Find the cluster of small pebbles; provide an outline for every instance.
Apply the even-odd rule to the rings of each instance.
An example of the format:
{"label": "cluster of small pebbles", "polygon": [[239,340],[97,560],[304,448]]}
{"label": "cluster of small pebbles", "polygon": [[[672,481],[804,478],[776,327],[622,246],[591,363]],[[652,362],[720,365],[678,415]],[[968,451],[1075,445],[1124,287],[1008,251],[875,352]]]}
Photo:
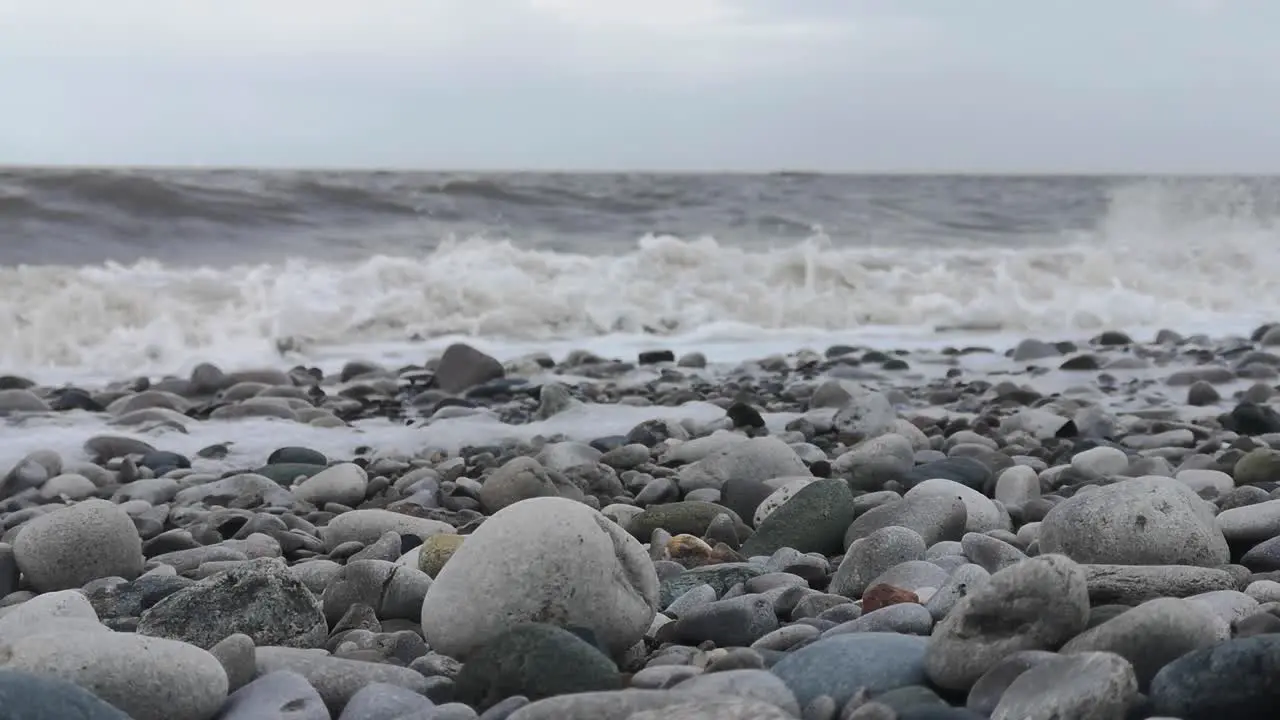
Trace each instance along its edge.
{"label": "cluster of small pebbles", "polygon": [[[0,378],[0,410],[12,421],[65,412],[101,415],[109,425],[77,454],[33,451],[0,477],[0,720],[40,717],[153,720],[888,720],[1244,719],[1272,717],[1280,698],[1280,417],[1270,406],[1280,332],[1267,327],[1250,337],[1213,341],[1165,332],[1146,345],[1114,331],[1077,345],[1026,341],[1002,355],[976,347],[921,354],[837,347],[715,369],[700,356],[655,351],[625,363],[577,352],[560,363],[541,355],[505,365],[464,344],[423,366],[393,370],[355,361],[332,378],[312,368],[225,373],[205,364],[187,378],[142,379],[98,389],[42,387],[17,377]],[[248,463],[221,444],[184,456],[164,444],[191,425],[265,418],[339,430],[371,417],[420,426],[424,445],[412,454],[364,448],[343,459],[291,445]],[[478,413],[524,425],[603,403],[674,409],[694,401],[723,409],[714,421],[649,419],[620,436],[542,437],[444,449],[430,444],[433,424]],[[1022,368],[994,374],[966,371],[963,358],[985,353]],[[1070,391],[1042,392],[1035,379],[1071,375]],[[1165,374],[1127,382],[1116,375],[1127,368]]]}

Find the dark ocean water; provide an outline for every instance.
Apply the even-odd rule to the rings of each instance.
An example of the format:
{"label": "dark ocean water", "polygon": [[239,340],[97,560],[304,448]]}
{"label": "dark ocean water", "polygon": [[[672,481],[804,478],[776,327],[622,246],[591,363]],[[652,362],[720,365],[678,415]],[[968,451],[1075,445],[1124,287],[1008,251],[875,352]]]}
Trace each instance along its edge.
{"label": "dark ocean water", "polygon": [[1135,188],[1182,197],[1210,196],[1220,203],[1275,192],[1273,181],[1237,179],[1165,179],[1106,177],[939,177],[921,176],[548,174],[451,174],[388,172],[292,172],[288,171],[0,169],[0,264],[36,263],[77,265],[148,258],[171,264],[225,264],[278,261],[291,256],[349,262],[375,254],[414,255],[431,251],[446,239],[510,239],[523,248],[603,255],[629,252],[642,235],[713,236],[722,244],[746,248],[784,247],[822,233],[838,247],[958,247],[984,245],[1012,247],[1059,242],[1065,237],[1096,230],[1123,192]]}

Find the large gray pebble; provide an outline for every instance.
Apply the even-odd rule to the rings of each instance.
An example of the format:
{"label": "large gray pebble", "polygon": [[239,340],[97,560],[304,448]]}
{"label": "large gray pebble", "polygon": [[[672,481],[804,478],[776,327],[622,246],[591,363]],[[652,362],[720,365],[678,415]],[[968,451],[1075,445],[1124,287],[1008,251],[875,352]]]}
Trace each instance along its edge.
{"label": "large gray pebble", "polygon": [[364,469],[353,463],[341,463],[327,468],[301,482],[292,489],[294,495],[297,499],[319,507],[327,503],[336,503],[350,507],[356,506],[364,500],[368,487],[368,477]]}
{"label": "large gray pebble", "polygon": [[526,621],[590,628],[612,653],[621,653],[642,638],[658,610],[658,578],[642,545],[616,524],[584,504],[561,498],[536,498],[517,503],[490,517],[461,545],[427,591],[422,607],[422,627],[428,643],[441,653],[460,658],[506,629]]}
{"label": "large gray pebble", "polygon": [[116,632],[55,633],[28,636],[0,648],[0,666],[65,679],[83,687],[127,713],[135,720],[206,720],[216,712],[227,697],[228,680],[223,667],[213,655],[197,647],[177,641]]}
{"label": "large gray pebble", "polygon": [[1132,667],[1126,659],[1110,652],[1086,652],[1053,659],[1029,669],[1012,682],[992,714],[991,720],[1056,720],[1060,718],[1087,718],[1091,720],[1124,720],[1137,697],[1138,687]]}
{"label": "large gray pebble", "polygon": [[831,580],[828,592],[852,598],[860,597],[872,580],[894,566],[904,562],[924,560],[927,545],[916,531],[898,525],[881,528],[854,542],[846,552]]}
{"label": "large gray pebble", "polygon": [[367,545],[374,543],[388,532],[414,536],[424,539],[437,534],[452,534],[456,529],[444,522],[380,509],[361,509],[345,512],[335,517],[321,529],[321,537],[327,550],[331,550],[344,543],[354,541]]}
{"label": "large gray pebble", "polygon": [[924,684],[925,678],[924,666],[927,646],[927,639],[893,633],[870,632],[839,635],[822,639],[788,654],[773,666],[771,671],[785,682],[802,707],[823,695],[831,697],[840,705],[844,705],[862,689],[874,694],[912,685]]}
{"label": "large gray pebble", "polygon": [[14,538],[13,549],[18,566],[32,587],[42,592],[80,587],[92,580],[115,575],[130,580],[142,573],[143,559],[140,537],[132,519],[118,506],[104,500],[86,500],[28,521]]}
{"label": "large gray pebble", "polygon": [[1218,639],[1212,614],[1193,603],[1175,598],[1162,598],[1146,602],[1082,633],[1071,640],[1060,650],[1063,654],[1103,651],[1117,654],[1131,663],[1139,687],[1145,689],[1156,674],[1163,666],[1187,653],[1215,644]]}
{"label": "large gray pebble", "polygon": [[1089,601],[1085,569],[1062,555],[1048,555],[1029,559],[994,574],[984,586],[962,598],[935,628],[930,640],[926,663],[929,678],[939,687],[965,692],[991,667],[1009,654],[1022,650],[1052,649],[1084,630],[1088,621]]}
{"label": "large gray pebble", "polygon": [[1223,532],[1216,527],[1211,507],[1184,484],[1166,477],[1140,477],[1082,492],[1056,505],[1044,518],[1040,527],[1039,546],[1042,553],[1061,553],[1081,563],[1143,565],[1188,565],[1212,567],[1229,563],[1230,553]]}

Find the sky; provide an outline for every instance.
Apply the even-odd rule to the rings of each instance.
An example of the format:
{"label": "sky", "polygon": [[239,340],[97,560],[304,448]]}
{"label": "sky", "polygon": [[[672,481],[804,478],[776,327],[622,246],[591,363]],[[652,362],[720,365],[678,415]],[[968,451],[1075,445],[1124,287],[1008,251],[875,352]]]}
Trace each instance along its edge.
{"label": "sky", "polygon": [[0,0],[0,164],[177,165],[543,170],[788,170],[900,172],[1280,172],[1280,62],[1280,2],[1265,0],[117,0]]}

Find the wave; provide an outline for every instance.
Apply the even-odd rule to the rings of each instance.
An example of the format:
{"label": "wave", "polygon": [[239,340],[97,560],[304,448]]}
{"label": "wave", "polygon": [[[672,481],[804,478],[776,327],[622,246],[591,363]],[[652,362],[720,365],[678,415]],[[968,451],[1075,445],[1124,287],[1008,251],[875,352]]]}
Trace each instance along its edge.
{"label": "wave", "polygon": [[[371,239],[340,258],[317,251],[319,231],[286,236],[249,233],[246,237],[288,257],[250,262],[234,243],[200,245],[232,261],[199,265],[189,252],[172,261],[161,252],[172,224],[150,223],[151,238],[132,241],[159,257],[126,261],[0,266],[0,371],[21,372],[52,368],[90,368],[109,375],[178,371],[202,360],[280,360],[280,348],[325,348],[459,335],[527,344],[628,334],[670,339],[733,324],[742,338],[805,329],[821,334],[871,328],[979,327],[1029,335],[1077,336],[1107,328],[1233,329],[1279,317],[1280,195],[1271,186],[1232,181],[1197,182],[1141,181],[1112,186],[1094,221],[1037,233],[1035,209],[1080,202],[1081,193],[1056,195],[1033,183],[1004,222],[1024,233],[1004,244],[958,236],[924,245],[914,239],[950,225],[997,226],[989,198],[998,182],[965,191],[977,197],[926,216],[908,211],[910,197],[944,194],[945,182],[927,179],[929,193],[904,181],[898,191],[870,197],[900,218],[863,227],[864,245],[804,230],[787,198],[758,202],[753,218],[779,227],[774,247],[743,242],[733,223],[720,223],[713,235],[636,233],[625,249],[601,248],[550,233],[478,223],[481,230],[458,239],[405,241],[389,248]],[[202,174],[195,190],[180,190],[181,174],[160,190],[152,180],[113,186],[114,203],[143,208],[185,192],[189,204],[207,214],[232,193],[243,193],[268,211],[289,217],[299,197],[324,198],[324,206],[390,203],[380,214],[409,206],[375,185],[425,187],[396,174],[364,174],[358,182],[331,178],[312,188],[293,177],[281,191],[276,175],[232,172]],[[500,191],[458,176],[437,181],[439,192],[492,197],[539,197],[572,208],[578,195],[606,200],[641,196],[617,186],[648,182],[650,195],[679,194],[688,204],[705,195],[759,193],[761,187],[683,178],[666,180],[527,177],[513,180]],[[26,177],[19,193],[0,184],[0,212],[23,212],[40,183]],[[82,195],[100,186],[81,178],[72,183]],[[63,248],[44,235],[46,254]],[[45,180],[48,188],[67,188],[65,181]],[[46,195],[41,208],[61,208]],[[1005,181],[1006,193],[1023,181]]]}

